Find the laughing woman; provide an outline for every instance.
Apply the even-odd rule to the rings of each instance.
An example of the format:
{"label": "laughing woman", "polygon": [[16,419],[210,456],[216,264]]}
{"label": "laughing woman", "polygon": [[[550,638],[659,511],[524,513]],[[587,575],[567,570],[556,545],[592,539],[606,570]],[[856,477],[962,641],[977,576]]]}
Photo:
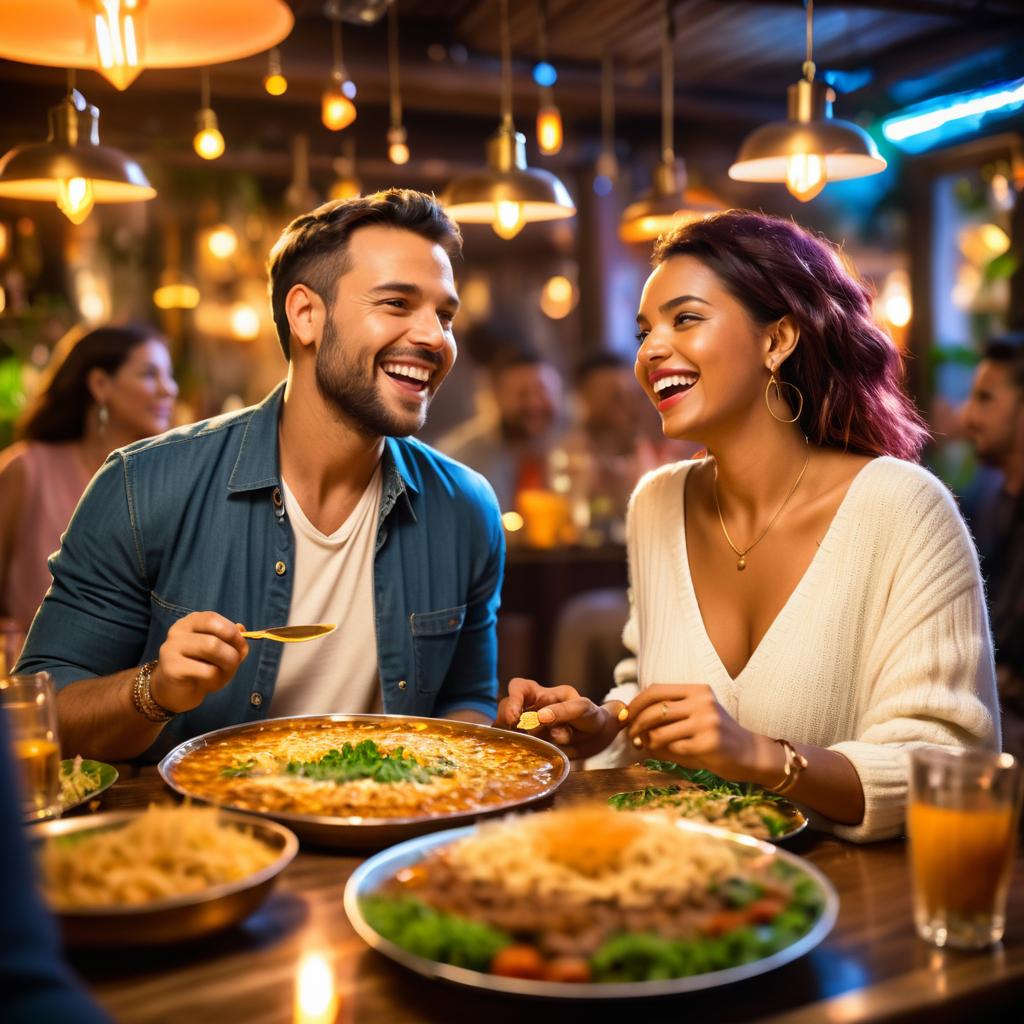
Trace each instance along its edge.
{"label": "laughing woman", "polygon": [[522,709],[538,710],[543,733],[576,757],[597,755],[595,767],[651,755],[771,788],[821,815],[840,836],[863,841],[897,835],[903,827],[908,749],[917,745],[994,746],[1000,741],[991,643],[976,553],[946,487],[915,462],[927,432],[901,386],[900,354],[872,320],[870,295],[836,248],[785,220],[733,210],[678,229],[659,240],[638,313],[637,379],[662,417],[665,435],[706,445],[707,458],[665,466],[644,478],[631,501],[628,540],[633,605],[625,637],[637,654],[635,680],[621,681],[599,708],[568,686],[544,687],[530,680],[514,680],[499,712],[499,725],[514,726]]}

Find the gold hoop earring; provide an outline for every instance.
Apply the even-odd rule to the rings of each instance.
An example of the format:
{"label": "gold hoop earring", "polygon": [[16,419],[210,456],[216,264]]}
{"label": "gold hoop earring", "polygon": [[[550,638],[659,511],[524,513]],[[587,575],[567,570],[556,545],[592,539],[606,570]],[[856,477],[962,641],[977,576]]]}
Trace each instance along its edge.
{"label": "gold hoop earring", "polygon": [[[781,423],[793,423],[799,421],[804,405],[804,397],[801,391],[796,385],[777,379],[772,371],[765,392],[765,402],[771,416]],[[783,398],[781,388],[787,387],[795,391],[798,399],[798,407],[794,416],[789,419],[777,416],[772,410],[770,405],[769,392],[774,385],[777,399],[787,404]]]}

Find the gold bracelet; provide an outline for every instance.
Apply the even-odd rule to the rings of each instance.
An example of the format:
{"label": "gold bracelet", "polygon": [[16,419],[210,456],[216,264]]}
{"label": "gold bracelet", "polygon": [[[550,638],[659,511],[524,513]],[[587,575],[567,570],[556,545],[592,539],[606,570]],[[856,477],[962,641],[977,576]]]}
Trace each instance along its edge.
{"label": "gold bracelet", "polygon": [[786,757],[784,769],[784,777],[781,783],[771,788],[774,793],[781,795],[792,789],[796,784],[801,774],[808,766],[808,760],[796,750],[792,743],[785,739],[778,738],[773,741],[782,746]]}
{"label": "gold bracelet", "polygon": [[142,665],[139,669],[132,687],[132,702],[138,713],[148,720],[155,723],[165,723],[177,714],[165,708],[156,701],[151,692],[151,674],[157,664],[155,660]]}

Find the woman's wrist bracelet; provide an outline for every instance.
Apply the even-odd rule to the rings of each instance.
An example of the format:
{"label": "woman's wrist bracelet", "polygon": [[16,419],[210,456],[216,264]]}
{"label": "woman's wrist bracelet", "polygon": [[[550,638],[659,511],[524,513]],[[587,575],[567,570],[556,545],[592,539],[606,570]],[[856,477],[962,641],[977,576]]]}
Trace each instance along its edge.
{"label": "woman's wrist bracelet", "polygon": [[796,750],[792,743],[785,739],[777,738],[773,741],[782,746],[785,755],[784,776],[781,782],[777,785],[769,788],[776,794],[781,795],[792,789],[796,784],[801,774],[808,766],[808,760]]}

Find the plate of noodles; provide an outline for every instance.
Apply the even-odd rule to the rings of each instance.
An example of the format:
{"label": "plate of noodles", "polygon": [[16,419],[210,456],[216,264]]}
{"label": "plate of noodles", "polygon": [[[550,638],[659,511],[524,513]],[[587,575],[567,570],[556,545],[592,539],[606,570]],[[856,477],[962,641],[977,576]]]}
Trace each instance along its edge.
{"label": "plate of noodles", "polygon": [[250,816],[186,804],[181,806],[151,806],[145,811],[123,811],[45,822],[26,831],[35,853],[43,896],[59,919],[66,944],[96,948],[167,943],[197,938],[241,921],[263,902],[280,872],[290,863],[298,849],[298,839],[285,827]]}
{"label": "plate of noodles", "polygon": [[804,955],[825,938],[836,920],[839,899],[829,880],[805,860],[761,840],[694,822],[647,813],[623,815],[603,805],[589,804],[533,815],[507,818],[410,840],[370,858],[353,873],[345,889],[344,905],[355,930],[371,947],[415,972],[465,986],[518,995],[552,998],[599,999],[668,995],[728,984],[764,973]]}
{"label": "plate of noodles", "polygon": [[642,762],[645,770],[675,776],[671,784],[648,784],[646,778],[641,789],[613,794],[607,801],[618,811],[660,812],[669,816],[685,818],[774,842],[786,840],[803,831],[808,825],[808,819],[796,805],[780,796],[750,783],[739,783],[726,780],[706,770],[689,769],[673,762],[649,759]]}
{"label": "plate of noodles", "polygon": [[118,772],[111,764],[82,758],[80,755],[72,759],[62,760],[60,764],[60,792],[61,812],[63,813],[94,799],[111,787],[118,779]]}
{"label": "plate of noodles", "polygon": [[569,771],[568,758],[553,744],[524,734],[459,721],[392,715],[337,714],[280,718],[220,729],[180,744],[158,766],[164,780],[184,797],[273,818],[287,825],[303,839],[333,847],[380,847],[429,831],[469,822],[482,815],[505,812],[550,799]]}

